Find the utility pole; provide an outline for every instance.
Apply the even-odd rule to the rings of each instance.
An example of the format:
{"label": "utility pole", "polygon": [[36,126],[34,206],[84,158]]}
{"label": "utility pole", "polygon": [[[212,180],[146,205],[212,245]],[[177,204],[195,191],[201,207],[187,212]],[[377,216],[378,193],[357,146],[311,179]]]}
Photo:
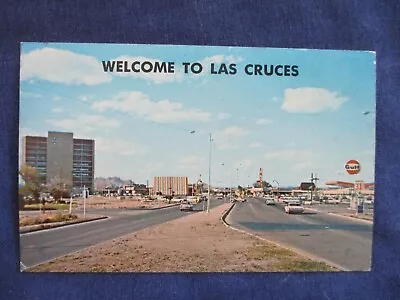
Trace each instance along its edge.
{"label": "utility pole", "polygon": [[311,203],[312,205],[313,195],[313,189],[314,187],[316,191],[316,182],[320,179],[315,176],[315,178],[313,173],[311,173],[311,182],[312,184],[310,189],[311,191]]}

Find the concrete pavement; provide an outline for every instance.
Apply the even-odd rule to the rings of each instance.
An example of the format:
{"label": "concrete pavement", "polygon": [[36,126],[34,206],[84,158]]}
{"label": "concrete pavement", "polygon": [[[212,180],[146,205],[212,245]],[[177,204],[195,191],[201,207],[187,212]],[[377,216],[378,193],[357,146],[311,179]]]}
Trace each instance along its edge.
{"label": "concrete pavement", "polygon": [[249,198],[247,203],[237,203],[226,219],[227,223],[237,228],[245,230],[267,239],[326,260],[347,270],[358,271],[365,271],[370,270],[371,265],[372,247],[372,225],[355,219],[353,220],[332,215],[327,212],[306,212],[301,215],[289,215],[285,214],[282,205],[268,206],[265,204],[264,199],[254,199]]}
{"label": "concrete pavement", "polygon": [[[201,203],[194,207],[195,211],[191,212],[181,212],[177,206],[156,210],[145,210],[141,211],[137,210],[111,210],[104,210],[102,214],[110,216],[108,219],[73,225],[29,233],[20,235],[20,245],[21,263],[28,268],[33,266],[87,247],[131,233],[139,230],[185,216],[186,214],[201,212],[203,204]],[[225,202],[218,200],[211,200],[211,208],[218,206]],[[97,211],[96,214],[101,213]]]}

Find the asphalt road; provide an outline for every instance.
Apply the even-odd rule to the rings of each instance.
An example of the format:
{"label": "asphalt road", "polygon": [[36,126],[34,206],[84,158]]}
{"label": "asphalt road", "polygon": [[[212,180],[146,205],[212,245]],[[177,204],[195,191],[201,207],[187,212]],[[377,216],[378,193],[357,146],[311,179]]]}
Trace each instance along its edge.
{"label": "asphalt road", "polygon": [[[73,225],[23,234],[20,235],[20,248],[21,262],[23,266],[28,268],[67,254],[80,250],[87,247],[131,233],[142,229],[176,219],[184,216],[188,214],[197,213],[202,211],[203,203],[194,206],[194,212],[181,212],[178,206],[154,210],[145,210],[141,211],[137,210],[90,210],[90,213],[102,215],[109,215],[108,219]],[[225,203],[220,200],[212,200],[210,203],[210,209]]]}
{"label": "asphalt road", "polygon": [[[372,224],[363,221],[331,215],[324,211],[317,212],[305,210],[305,214],[291,215],[285,214],[283,206],[279,204],[272,206],[267,206],[263,199],[250,198],[246,203],[237,203],[226,219],[227,223],[233,226],[253,233],[282,245],[297,249],[303,252],[330,262],[346,270],[357,271],[368,271],[371,267],[372,245]],[[311,208],[318,209],[317,205]]]}

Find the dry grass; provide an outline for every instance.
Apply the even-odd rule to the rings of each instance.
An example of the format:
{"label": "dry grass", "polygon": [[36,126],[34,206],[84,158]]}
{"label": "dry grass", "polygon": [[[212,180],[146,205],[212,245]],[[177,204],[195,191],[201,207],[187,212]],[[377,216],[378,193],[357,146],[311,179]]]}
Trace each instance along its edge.
{"label": "dry grass", "polygon": [[28,270],[34,272],[48,271],[53,272],[270,272],[293,271],[318,271],[335,270],[324,263],[316,262],[301,256],[289,250],[278,247],[271,243],[264,242],[252,236],[229,229],[221,223],[220,217],[230,204],[225,204],[210,211],[210,213],[197,213],[153,227],[91,247],[44,264]]}
{"label": "dry grass", "polygon": [[[111,197],[91,196],[86,201],[86,208],[109,209],[119,209],[134,208],[138,209],[149,208],[155,208],[165,206],[169,204],[165,201],[154,200],[148,201],[143,200],[145,199],[127,198],[119,199],[116,197]],[[83,199],[77,198],[72,201],[77,205],[78,210],[83,208]]]}
{"label": "dry grass", "polygon": [[32,225],[45,224],[53,223],[58,222],[72,221],[78,219],[78,216],[73,214],[64,214],[59,213],[55,214],[42,214],[39,216],[21,216],[19,220],[19,225],[20,227]]}
{"label": "dry grass", "polygon": [[49,210],[68,210],[69,208],[69,204],[62,204],[48,203],[44,205],[38,204],[28,204],[24,206],[23,210],[44,210],[42,211]]}

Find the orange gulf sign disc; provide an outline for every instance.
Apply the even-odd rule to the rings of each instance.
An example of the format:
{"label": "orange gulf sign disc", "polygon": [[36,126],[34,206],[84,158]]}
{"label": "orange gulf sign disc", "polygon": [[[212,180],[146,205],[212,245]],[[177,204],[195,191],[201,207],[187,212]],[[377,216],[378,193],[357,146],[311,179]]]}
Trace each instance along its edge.
{"label": "orange gulf sign disc", "polygon": [[345,164],[345,168],[348,173],[352,175],[357,174],[360,172],[360,163],[356,160],[350,160]]}

